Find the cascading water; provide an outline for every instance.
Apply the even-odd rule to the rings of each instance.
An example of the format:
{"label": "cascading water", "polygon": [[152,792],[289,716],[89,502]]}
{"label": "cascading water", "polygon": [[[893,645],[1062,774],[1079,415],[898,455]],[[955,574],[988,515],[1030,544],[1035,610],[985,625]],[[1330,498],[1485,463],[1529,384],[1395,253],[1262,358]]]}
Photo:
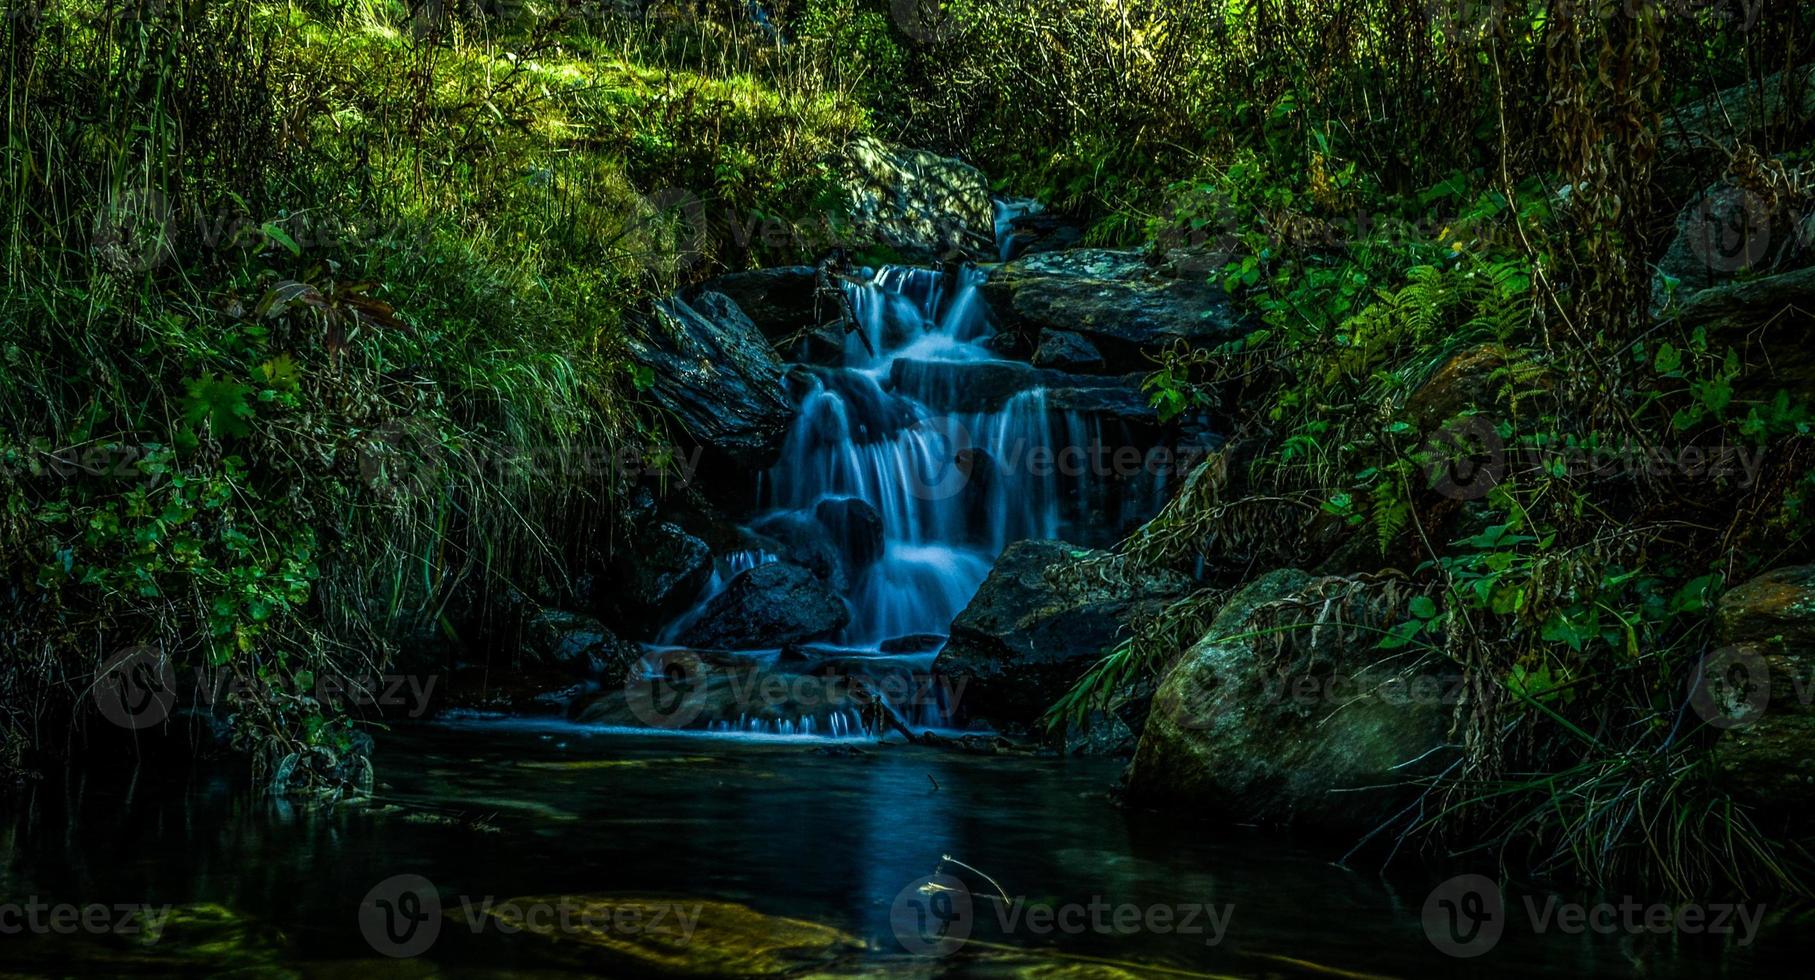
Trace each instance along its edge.
{"label": "cascading water", "polygon": [[[856,497],[881,515],[883,550],[848,594],[853,616],[843,639],[847,646],[874,650],[892,637],[943,633],[973,595],[1002,547],[1015,540],[1060,535],[1064,478],[1024,464],[1027,459],[1056,456],[1059,442],[1082,433],[1083,420],[1048,410],[1044,391],[1036,388],[1012,394],[998,410],[954,412],[956,388],[962,377],[941,367],[996,359],[981,343],[991,332],[977,291],[982,275],[967,268],[952,278],[929,269],[886,267],[862,284],[847,287],[857,323],[841,366],[807,373],[798,416],[778,464],[764,475],[763,497],[771,519],[784,515],[808,520],[824,501]],[[918,377],[931,382],[904,386],[898,380]]]}
{"label": "cascading water", "polygon": [[[1089,471],[1054,464],[1066,449],[1104,444],[1098,421],[1083,413],[1057,410],[1026,365],[1003,360],[987,345],[993,332],[979,288],[985,276],[971,267],[952,272],[891,265],[843,286],[853,319],[837,366],[795,366],[789,380],[799,411],[776,464],[759,476],[759,512],[747,523],[753,538],[772,543],[721,558],[701,605],[747,570],[776,560],[806,562],[786,553],[804,540],[824,543],[837,557],[837,574],[814,570],[839,589],[851,615],[842,635],[803,650],[714,653],[753,674],[851,682],[835,692],[819,689],[813,706],[764,704],[759,711],[734,698],[715,716],[708,711],[693,728],[765,735],[877,736],[876,710],[888,711],[900,724],[939,726],[950,708],[930,680],[931,667],[950,625],[977,591],[1003,547],[1019,539],[1069,537],[1087,506]],[[671,645],[651,647],[651,677],[679,650]],[[662,632],[669,645],[698,614],[698,607]],[[880,538],[855,530],[880,522]]]}

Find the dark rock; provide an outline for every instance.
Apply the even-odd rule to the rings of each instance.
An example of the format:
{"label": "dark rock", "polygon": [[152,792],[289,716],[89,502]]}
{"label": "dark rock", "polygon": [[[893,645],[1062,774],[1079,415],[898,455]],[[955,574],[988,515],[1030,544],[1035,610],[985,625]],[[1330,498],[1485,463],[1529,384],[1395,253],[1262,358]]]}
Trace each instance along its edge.
{"label": "dark rock", "polygon": [[1159,425],[1157,413],[1140,390],[1143,375],[1104,377],[1045,370],[1015,361],[927,361],[901,357],[892,363],[889,381],[891,388],[921,401],[937,412],[969,413],[998,411],[1016,395],[1038,388],[1045,388],[1046,407],[1061,411],[1074,411],[1148,427]]}
{"label": "dark rock", "polygon": [[970,531],[973,543],[982,543],[991,533],[989,522],[992,491],[998,477],[996,462],[985,449],[970,447],[957,452],[954,462],[963,480],[961,494],[965,517],[965,527]]}
{"label": "dark rock", "polygon": [[766,268],[730,273],[713,278],[700,285],[690,296],[695,297],[702,293],[714,292],[729,297],[764,335],[773,341],[779,341],[835,318],[838,312],[834,304],[818,302],[818,274],[812,265]]}
{"label": "dark rock", "polygon": [[851,614],[842,599],[805,569],[792,564],[770,563],[739,574],[701,610],[700,617],[682,633],[681,645],[713,649],[766,649],[831,637],[844,628]]}
{"label": "dark rock", "polygon": [[1768,129],[1783,126],[1815,115],[1815,65],[1805,65],[1791,70],[1775,72],[1756,83],[1748,82],[1715,92],[1696,102],[1673,111],[1665,117],[1659,145],[1670,151],[1730,152],[1740,144],[1755,141]]}
{"label": "dark rock", "polygon": [[[1206,635],[1168,671],[1157,693],[1128,776],[1129,799],[1140,804],[1182,806],[1224,822],[1294,826],[1352,836],[1365,835],[1397,816],[1420,791],[1413,781],[1441,770],[1456,758],[1446,746],[1458,685],[1424,654],[1380,652],[1376,630],[1333,626],[1279,633],[1263,610],[1283,604],[1298,607],[1309,620],[1335,600],[1320,587],[1325,583],[1347,586],[1346,579],[1315,580],[1304,572],[1285,568],[1255,579],[1226,602]],[[1363,626],[1386,619],[1386,610],[1344,610],[1338,620]]]}
{"label": "dark rock", "polygon": [[905,636],[896,637],[883,641],[879,647],[881,653],[893,655],[907,655],[931,653],[937,650],[946,640],[945,636],[937,634],[913,634]]}
{"label": "dark rock", "polygon": [[859,498],[848,497],[821,500],[815,507],[815,517],[826,528],[842,557],[848,579],[853,582],[882,556],[884,541],[883,517],[873,506]]}
{"label": "dark rock", "polygon": [[615,610],[622,620],[635,624],[646,633],[675,617],[693,603],[712,576],[712,554],[708,545],[670,521],[634,529],[627,540],[615,550],[612,570],[613,586],[600,604]]}
{"label": "dark rock", "polygon": [[1242,336],[1251,325],[1236,313],[1224,291],[1197,275],[1184,275],[1148,265],[1142,252],[1079,249],[1035,255],[998,267],[982,288],[999,322],[1011,330],[1028,333],[1051,328],[1081,335],[1100,350],[1112,371],[1140,371],[1151,367],[1150,357],[1179,340],[1203,345]]}
{"label": "dark rock", "polygon": [[1121,559],[1104,552],[1083,550],[1063,541],[1020,541],[1006,548],[973,599],[953,623],[950,639],[935,663],[935,671],[963,685],[959,706],[967,717],[1014,725],[1030,725],[1125,635],[1124,628],[1134,618],[1154,612],[1189,589],[1188,579],[1168,573],[1134,574]]}
{"label": "dark rock", "polygon": [[1042,332],[1039,346],[1032,358],[1032,363],[1037,367],[1084,372],[1099,371],[1105,368],[1105,361],[1101,352],[1088,340],[1077,333],[1055,329],[1047,329]]}
{"label": "dark rock", "polygon": [[655,315],[648,329],[628,341],[633,360],[650,371],[650,392],[692,438],[745,467],[763,467],[773,463],[795,409],[785,396],[783,367],[766,338],[729,298],[717,293],[699,293],[690,304],[675,297],[655,305]]}
{"label": "dark rock", "polygon": [[1063,216],[1042,211],[1018,215],[1010,221],[1003,250],[1005,257],[1011,259],[1024,256],[1073,248],[1082,240],[1083,233],[1080,227]]}
{"label": "dark rock", "polygon": [[994,259],[994,207],[987,180],[971,165],[926,151],[893,147],[871,137],[861,137],[848,146],[843,163],[843,184],[850,206],[851,244],[858,249],[880,246],[906,262],[930,262],[957,258]]}
{"label": "dark rock", "polygon": [[1507,362],[1508,352],[1498,344],[1485,344],[1460,351],[1446,361],[1407,398],[1406,411],[1410,420],[1421,432],[1432,433],[1459,414],[1468,410],[1489,412],[1499,404],[1499,392],[1510,385],[1510,379],[1495,376]]}
{"label": "dark rock", "polygon": [[814,514],[802,512],[782,512],[768,516],[757,523],[752,530],[770,542],[765,549],[776,555],[782,562],[807,569],[817,579],[835,592],[846,592],[855,578],[847,570],[844,558],[832,533]]}
{"label": "dark rock", "polygon": [[627,667],[640,656],[637,646],[620,639],[597,618],[580,613],[557,610],[544,610],[531,616],[525,624],[523,650],[527,659],[538,665],[559,668],[575,675],[602,679],[605,684],[621,684]]}
{"label": "dark rock", "polygon": [[1815,564],[1775,569],[1736,587],[1723,596],[1717,606],[1724,648],[1709,653],[1690,701],[1700,720],[1722,731],[1713,753],[1719,784],[1766,819],[1803,826],[1815,801],[1815,711],[1802,688],[1815,673]]}

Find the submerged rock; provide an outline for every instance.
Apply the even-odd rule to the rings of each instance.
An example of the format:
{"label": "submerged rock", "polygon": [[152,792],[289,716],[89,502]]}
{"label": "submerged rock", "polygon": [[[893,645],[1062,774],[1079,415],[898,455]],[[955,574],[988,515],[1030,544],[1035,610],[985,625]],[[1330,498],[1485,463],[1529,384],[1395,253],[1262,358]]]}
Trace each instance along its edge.
{"label": "submerged rock", "polygon": [[656,401],[673,416],[690,437],[744,467],[764,467],[773,462],[796,410],[785,395],[784,369],[767,339],[733,301],[719,293],[704,292],[688,302],[675,297],[656,304],[653,322],[642,336],[634,336],[628,341],[632,359],[649,372],[649,389]]}
{"label": "submerged rock", "polygon": [[762,649],[775,648],[834,636],[849,622],[850,614],[843,600],[805,568],[790,564],[772,563],[742,572],[702,608],[698,619],[686,629],[680,639],[681,645],[713,649]]}
{"label": "submerged rock", "polygon": [[1002,266],[984,284],[983,293],[997,317],[1008,329],[1029,335],[1042,330],[1057,330],[1082,336],[1102,353],[1110,370],[1135,371],[1151,369],[1150,357],[1180,339],[1202,345],[1241,336],[1250,326],[1233,308],[1227,294],[1198,275],[1181,275],[1149,265],[1142,252],[1090,249],[1037,254]]}
{"label": "submerged rock", "polygon": [[935,670],[961,686],[958,707],[965,716],[1011,725],[1030,725],[1125,635],[1124,628],[1134,617],[1153,612],[1189,589],[1188,579],[1168,573],[1130,574],[1122,560],[1106,552],[1086,550],[1062,541],[1032,540],[1014,543],[1004,551],[972,600],[953,623],[950,639],[935,661]]}
{"label": "submerged rock", "polygon": [[[1347,584],[1341,579],[1316,580],[1301,570],[1281,569],[1255,579],[1226,602],[1205,635],[1164,676],[1128,775],[1129,799],[1143,804],[1185,806],[1219,821],[1290,826],[1357,836],[1371,832],[1400,814],[1420,790],[1412,781],[1445,768],[1456,755],[1445,746],[1459,684],[1417,654],[1378,651],[1378,631],[1343,626],[1385,617],[1385,611],[1347,609],[1339,591],[1321,590],[1322,583]],[[1284,605],[1304,614],[1305,628],[1282,628],[1264,612]]]}
{"label": "submerged rock", "polygon": [[843,162],[844,189],[849,201],[853,243],[856,247],[881,246],[895,253],[902,261],[925,262],[961,257],[994,258],[994,207],[987,179],[970,164],[923,150],[896,148],[870,137],[861,137],[848,146]]}
{"label": "submerged rock", "polygon": [[1737,799],[1771,815],[1805,817],[1815,800],[1815,710],[1806,699],[1805,687],[1815,675],[1815,564],[1775,569],[1736,587],[1723,596],[1717,606],[1724,646],[1705,657],[1703,669],[1709,674],[1690,699],[1702,722],[1724,730],[1713,751],[1719,780]]}
{"label": "submerged rock", "polygon": [[656,975],[690,977],[756,977],[794,975],[865,951],[863,941],[832,927],[804,920],[765,914],[737,903],[699,899],[632,895],[546,895],[518,897],[490,904],[454,907],[445,914],[485,935],[502,936],[534,955],[612,975]]}

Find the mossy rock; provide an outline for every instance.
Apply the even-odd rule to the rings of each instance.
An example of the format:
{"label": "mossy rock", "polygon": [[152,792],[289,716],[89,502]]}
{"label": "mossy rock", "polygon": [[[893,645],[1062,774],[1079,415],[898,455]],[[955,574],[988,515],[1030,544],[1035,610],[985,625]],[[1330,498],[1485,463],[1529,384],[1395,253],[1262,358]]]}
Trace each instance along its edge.
{"label": "mossy rock", "polygon": [[[469,921],[467,909],[449,909],[448,916],[489,935],[510,931],[512,940],[531,953],[555,962],[620,974],[690,977],[757,977],[794,975],[865,951],[865,943],[840,929],[806,920],[766,914],[734,902],[632,895],[543,895],[513,898],[470,913],[480,921]],[[567,910],[565,929],[559,916],[524,914],[533,907]],[[634,918],[635,929],[619,925]]]}

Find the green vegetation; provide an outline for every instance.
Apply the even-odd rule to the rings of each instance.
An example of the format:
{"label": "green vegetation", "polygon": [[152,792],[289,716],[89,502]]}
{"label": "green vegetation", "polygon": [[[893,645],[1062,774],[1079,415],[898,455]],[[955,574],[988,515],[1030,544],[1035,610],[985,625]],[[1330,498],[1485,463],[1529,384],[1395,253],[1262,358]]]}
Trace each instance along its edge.
{"label": "green vegetation", "polygon": [[[142,644],[167,650],[178,667],[220,670],[250,693],[234,710],[236,738],[282,756],[308,743],[335,745],[346,733],[306,692],[309,677],[379,671],[401,642],[454,627],[448,608],[460,588],[485,594],[564,573],[563,552],[609,517],[623,473],[513,463],[522,453],[570,461],[662,452],[662,420],[641,406],[619,349],[625,317],[708,263],[781,258],[699,222],[720,212],[813,215],[827,152],[865,123],[861,106],[748,37],[708,23],[675,51],[578,7],[519,20],[433,16],[388,2],[104,4],[70,0],[27,7],[6,20],[4,372],[0,372],[0,544],[11,594],[0,683],[0,725],[14,746],[44,713],[83,694],[115,653]],[[725,53],[739,37],[760,50],[741,62]]]}
{"label": "green vegetation", "polygon": [[[1700,778],[1709,734],[1682,718],[1682,691],[1714,635],[1710,603],[1750,573],[1810,556],[1809,388],[1770,380],[1742,337],[1652,307],[1651,269],[1688,197],[1723,173],[1786,210],[1809,200],[1787,169],[1807,134],[1775,131],[1730,159],[1664,150],[1677,110],[1699,94],[1805,63],[1815,31],[1804,6],[1601,3],[1413,4],[1376,0],[1129,0],[1119,3],[793,1],[752,22],[743,4],[653,5],[636,19],[584,2],[422,9],[391,0],[50,1],[6,20],[4,291],[0,293],[0,548],[9,589],[0,718],[12,741],[82,694],[113,652],[143,643],[275,693],[312,674],[375,669],[416,636],[456,630],[454,598],[562,576],[575,540],[610,522],[624,481],[501,465],[522,447],[659,454],[667,439],[620,350],[625,327],[649,299],[716,269],[807,260],[833,190],[829,157],[859,132],[965,155],[1012,192],[1037,196],[1087,223],[1093,243],[1197,248],[1262,328],[1225,348],[1174,350],[1148,384],[1165,411],[1215,407],[1231,441],[1124,550],[1142,563],[1213,569],[1205,591],[1144,626],[1059,708],[1072,717],[1179,655],[1244,569],[1305,563],[1386,581],[1409,599],[1381,646],[1426,645],[1508,692],[1470,707],[1457,733],[1470,758],[1439,787],[1419,834],[1449,851],[1482,842],[1535,865],[1605,875],[1654,874],[1685,890],[1711,878],[1785,881],[1784,857]],[[235,731],[269,760],[347,735],[314,701],[272,693],[244,702]],[[1694,475],[1589,462],[1734,449],[1757,455],[1754,474]],[[1498,456],[1505,464],[1481,493],[1445,493],[1440,455]],[[718,213],[778,219],[802,234],[754,241],[676,208],[683,198]]]}

